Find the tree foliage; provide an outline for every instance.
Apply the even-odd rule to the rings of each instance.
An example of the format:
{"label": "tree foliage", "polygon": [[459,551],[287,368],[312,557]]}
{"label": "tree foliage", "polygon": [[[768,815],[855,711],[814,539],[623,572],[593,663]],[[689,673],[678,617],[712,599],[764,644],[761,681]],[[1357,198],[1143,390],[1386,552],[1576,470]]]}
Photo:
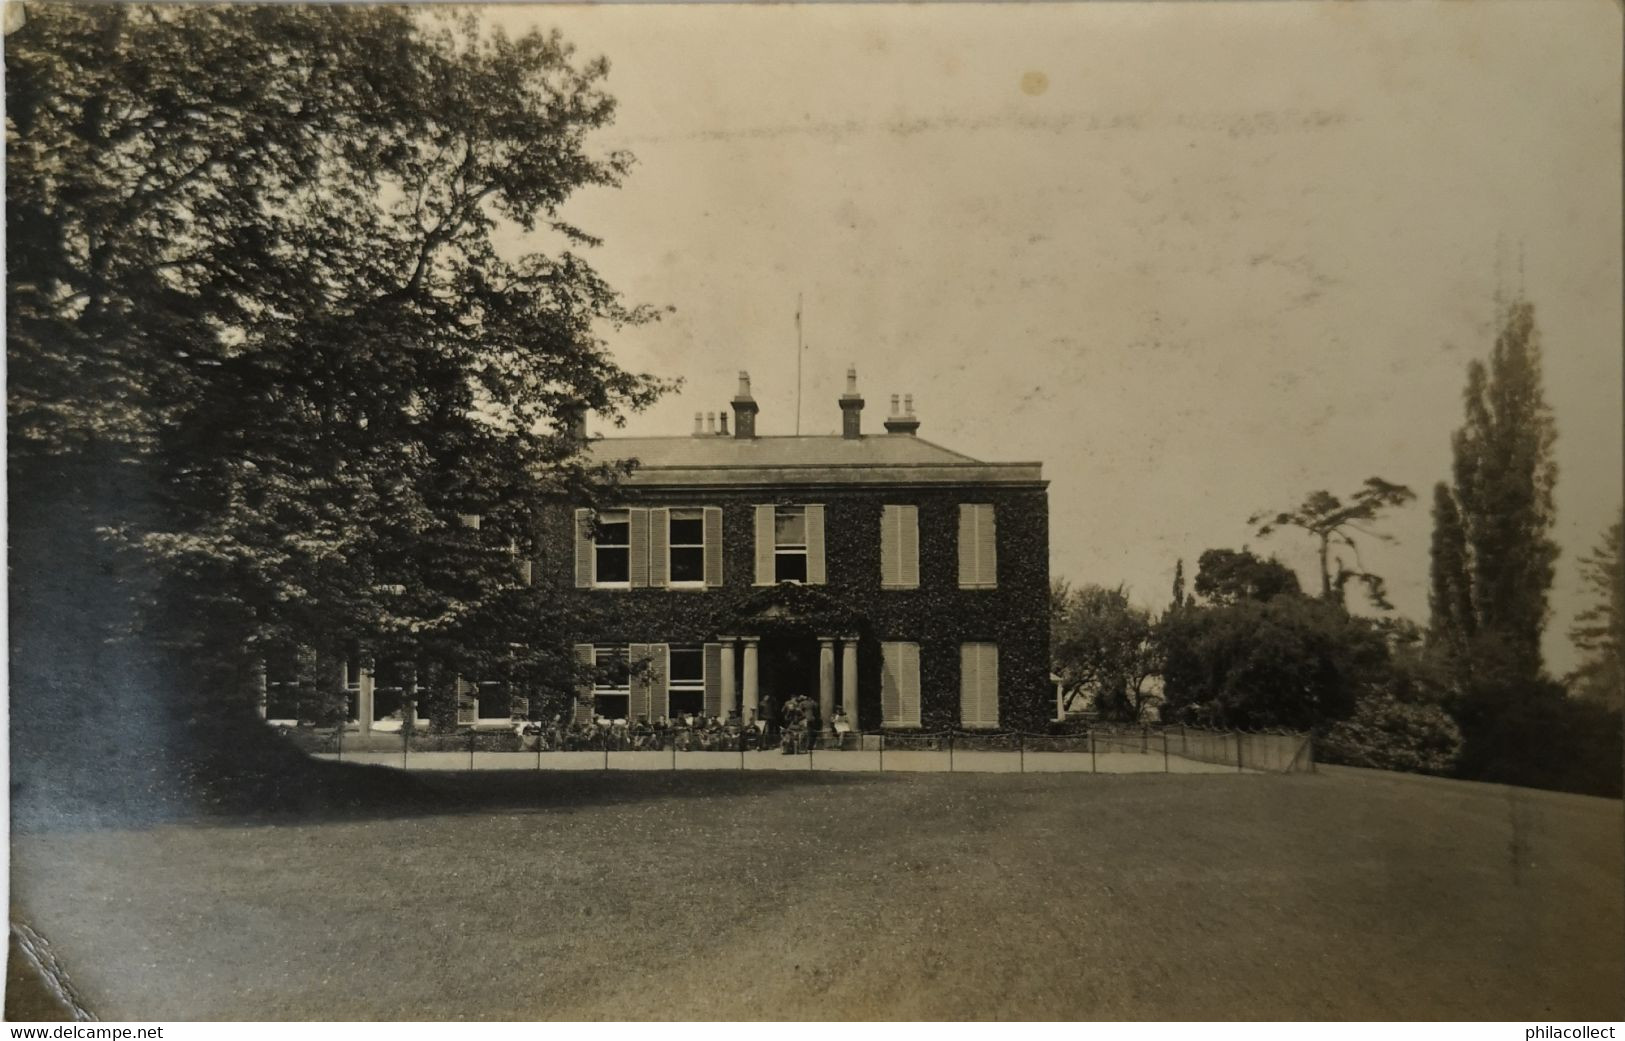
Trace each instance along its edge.
{"label": "tree foliage", "polygon": [[1138,723],[1157,694],[1151,683],[1161,672],[1161,650],[1150,611],[1131,605],[1125,587],[1108,588],[1093,584],[1074,588],[1058,578],[1051,587],[1051,667],[1063,684],[1063,705],[1069,711],[1086,697],[1102,719]]}
{"label": "tree foliage", "polygon": [[1510,307],[1487,364],[1475,359],[1468,367],[1464,424],[1453,436],[1453,480],[1449,489],[1435,489],[1432,579],[1434,641],[1444,647],[1458,648],[1463,682],[1490,674],[1510,683],[1533,683],[1542,673],[1541,637],[1548,615],[1548,596],[1558,550],[1549,535],[1555,519],[1553,495],[1557,472],[1552,456],[1556,425],[1542,388],[1540,339],[1531,303],[1519,301]]}
{"label": "tree foliage", "polygon": [[1266,560],[1245,549],[1239,551],[1227,549],[1208,549],[1198,559],[1198,573],[1194,583],[1195,593],[1211,604],[1226,605],[1247,601],[1264,602],[1283,595],[1296,595],[1300,593],[1298,578],[1293,570],[1273,557]]}
{"label": "tree foliage", "polygon": [[[1249,519],[1259,537],[1266,537],[1285,527],[1298,528],[1312,536],[1317,542],[1322,598],[1344,603],[1348,581],[1355,579],[1364,585],[1372,602],[1382,610],[1391,610],[1383,578],[1368,570],[1361,559],[1355,534],[1390,543],[1393,537],[1369,528],[1386,510],[1407,504],[1416,498],[1410,488],[1373,476],[1345,501],[1325,490],[1312,492],[1294,509],[1270,516],[1266,513],[1256,514]],[[1347,549],[1353,556],[1353,564],[1334,554],[1334,546]]]}
{"label": "tree foliage", "polygon": [[548,605],[516,579],[536,509],[549,493],[569,488],[589,494],[617,474],[585,465],[568,416],[583,408],[614,418],[650,403],[667,384],[619,368],[602,336],[655,313],[625,304],[578,251],[596,240],[563,219],[560,206],[578,188],[618,185],[632,157],[592,150],[589,137],[614,118],[603,60],[580,61],[557,33],[508,38],[470,17],[383,7],[40,5],[6,38],[8,146],[8,346],[12,474],[46,499],[83,493],[46,480],[66,459],[89,460],[99,488],[109,468],[130,469],[150,510],[104,495],[88,525],[116,539],[162,578],[141,607],[147,639],[231,673],[275,645],[315,645],[326,677],[357,645],[418,660],[444,685],[455,672],[545,674],[558,683],[569,658],[544,639]]}
{"label": "tree foliage", "polygon": [[1621,512],[1592,553],[1580,560],[1582,577],[1594,599],[1592,605],[1577,615],[1569,631],[1570,640],[1586,657],[1568,679],[1571,689],[1579,695],[1619,707],[1625,703],[1625,511]]}
{"label": "tree foliage", "polygon": [[1349,715],[1361,697],[1383,686],[1389,654],[1381,633],[1371,622],[1351,616],[1340,605],[1287,593],[1264,600],[1241,598],[1204,608],[1173,613],[1164,618],[1159,632],[1164,656],[1164,720],[1232,727],[1281,727],[1303,730],[1320,728]]}

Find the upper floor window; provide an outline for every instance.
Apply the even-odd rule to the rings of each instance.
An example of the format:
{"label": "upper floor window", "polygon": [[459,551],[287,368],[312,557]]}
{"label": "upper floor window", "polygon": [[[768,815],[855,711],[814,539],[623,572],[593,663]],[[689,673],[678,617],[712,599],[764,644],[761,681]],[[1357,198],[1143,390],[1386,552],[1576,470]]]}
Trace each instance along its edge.
{"label": "upper floor window", "polygon": [[961,504],[959,510],[958,537],[958,583],[961,588],[993,588],[997,585],[995,509],[992,504]]}
{"label": "upper floor window", "polygon": [[638,507],[604,511],[576,510],[576,535],[575,583],[578,588],[592,587],[618,589],[673,586],[695,588],[722,586],[722,508],[709,506],[692,508]]}
{"label": "upper floor window", "polygon": [[919,579],[918,512],[915,505],[885,505],[882,512],[881,550],[882,586],[886,588],[918,588]]}
{"label": "upper floor window", "polygon": [[593,534],[593,584],[598,585],[626,585],[630,583],[631,571],[631,557],[630,518],[626,510],[600,514]]}
{"label": "upper floor window", "polygon": [[669,583],[674,584],[687,584],[702,585],[705,581],[706,546],[703,512],[698,509],[673,509],[669,511]]}
{"label": "upper floor window", "polygon": [[786,581],[822,585],[825,581],[824,538],[824,509],[822,505],[761,505],[756,508],[756,584],[765,585]]}
{"label": "upper floor window", "polygon": [[805,582],[807,578],[807,548],[805,507],[777,507],[775,511],[775,582]]}

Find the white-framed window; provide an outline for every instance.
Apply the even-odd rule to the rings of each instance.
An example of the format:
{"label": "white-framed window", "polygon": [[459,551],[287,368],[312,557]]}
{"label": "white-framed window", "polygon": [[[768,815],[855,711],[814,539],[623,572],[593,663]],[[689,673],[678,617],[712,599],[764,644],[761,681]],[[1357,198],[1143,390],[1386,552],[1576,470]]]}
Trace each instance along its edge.
{"label": "white-framed window", "polygon": [[630,706],[631,684],[628,646],[598,645],[593,647],[594,664],[598,671],[594,681],[593,694],[593,710],[595,715],[613,719],[627,719]]}
{"label": "white-framed window", "polygon": [[991,504],[961,504],[959,508],[958,543],[958,559],[959,587],[964,588],[995,588],[997,579],[995,507]]}
{"label": "white-framed window", "polygon": [[702,715],[705,711],[705,666],[703,648],[699,645],[670,645],[669,650],[669,676],[667,686],[668,705],[664,713],[656,705],[656,714],[674,718],[686,715]]}
{"label": "white-framed window", "polygon": [[668,584],[674,586],[703,587],[706,583],[706,543],[704,510],[699,508],[675,508],[668,511]]}
{"label": "white-framed window", "polygon": [[920,723],[920,648],[916,642],[882,642],[882,725],[889,727],[918,727]]}
{"label": "white-framed window", "polygon": [[961,722],[966,727],[997,727],[999,723],[998,700],[998,646],[991,642],[969,642],[961,645]]}
{"label": "white-framed window", "polygon": [[918,506],[889,504],[882,507],[881,552],[882,587],[889,589],[910,589],[919,587]]}
{"label": "white-framed window", "polygon": [[801,506],[777,506],[774,512],[774,581],[806,583],[808,576],[808,548],[806,508]]}
{"label": "white-framed window", "polygon": [[631,581],[631,528],[629,512],[625,510],[613,510],[599,513],[592,537],[593,586],[612,588],[629,588]]}
{"label": "white-framed window", "polygon": [[762,504],[755,507],[755,585],[770,585],[785,581],[818,585],[826,583],[824,544],[825,507],[820,504]]}

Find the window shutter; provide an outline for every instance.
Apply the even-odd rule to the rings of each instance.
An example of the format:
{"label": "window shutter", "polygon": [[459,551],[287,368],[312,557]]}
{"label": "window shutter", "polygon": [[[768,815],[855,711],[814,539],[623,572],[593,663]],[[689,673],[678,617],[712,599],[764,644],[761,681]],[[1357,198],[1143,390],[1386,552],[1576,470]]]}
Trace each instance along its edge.
{"label": "window shutter", "polygon": [[718,507],[705,507],[703,512],[704,530],[705,582],[708,587],[719,587],[723,585],[722,522],[722,509]]}
{"label": "window shutter", "polygon": [[977,573],[976,568],[975,517],[974,506],[962,503],[959,508],[958,535],[958,583],[962,588],[974,585]]}
{"label": "window shutter", "polygon": [[919,645],[914,643],[904,643],[902,647],[901,691],[901,717],[905,725],[919,726],[921,721],[920,674]]}
{"label": "window shutter", "polygon": [[903,507],[901,539],[901,575],[903,586],[916,589],[920,584],[918,506],[910,505]]}
{"label": "window shutter", "polygon": [[980,720],[980,708],[979,704],[980,692],[978,669],[979,662],[976,644],[964,643],[960,645],[961,711],[961,724],[968,726],[978,725]]}
{"label": "window shutter", "polygon": [[978,569],[977,580],[979,584],[988,587],[996,586],[997,571],[996,566],[996,530],[994,506],[990,504],[977,506],[977,549]]}
{"label": "window shutter", "polygon": [[754,581],[756,585],[772,585],[775,580],[775,520],[774,507],[770,505],[757,505],[755,509],[755,577]]}
{"label": "window shutter", "polygon": [[981,663],[977,670],[980,674],[981,684],[981,723],[985,726],[999,726],[999,643],[982,643],[981,648]]}
{"label": "window shutter", "polygon": [[998,726],[998,664],[997,645],[993,643],[980,642],[961,644],[961,718],[964,725],[994,727]]}
{"label": "window shutter", "polygon": [[720,643],[707,643],[703,645],[704,693],[704,711],[707,716],[721,716],[721,681],[723,666],[723,649]]}
{"label": "window shutter", "polygon": [[649,585],[649,535],[650,512],[646,507],[628,510],[629,526],[629,584],[633,589]]}
{"label": "window shutter", "polygon": [[881,528],[881,577],[883,586],[898,586],[902,584],[901,575],[901,526],[900,521],[901,507],[886,504],[883,508]]}
{"label": "window shutter", "polygon": [[900,720],[900,687],[899,676],[901,643],[884,643],[882,647],[883,661],[881,694],[883,723],[896,725]]}
{"label": "window shutter", "polygon": [[[590,677],[583,677],[576,687],[577,698],[573,715],[574,722],[590,722],[592,715],[592,707],[591,700],[593,685]],[[594,644],[574,644],[575,663],[590,670],[595,664]]]}
{"label": "window shutter", "polygon": [[594,576],[593,543],[591,532],[591,511],[586,509],[576,509],[574,528],[575,552],[575,584],[577,588],[587,588],[592,585]]}
{"label": "window shutter", "polygon": [[669,645],[665,644],[649,644],[653,662],[650,683],[650,702],[648,718],[651,722],[657,718],[668,716],[669,666]]}
{"label": "window shutter", "polygon": [[918,538],[918,507],[913,505],[891,505],[885,507],[882,534],[882,577],[884,585],[896,588],[917,588],[919,583]]}
{"label": "window shutter", "polygon": [[648,547],[648,585],[652,587],[666,587],[669,581],[669,558],[670,510],[665,508],[654,508],[649,510]]}
{"label": "window shutter", "polygon": [[[640,715],[648,717],[650,709],[651,675],[646,671],[641,674],[633,674],[630,679],[630,694],[627,711],[627,722],[634,722]],[[634,667],[652,657],[651,645],[634,643],[628,646],[628,662]],[[652,669],[652,661],[648,667]]]}
{"label": "window shutter", "polygon": [[820,505],[806,505],[805,510],[807,549],[807,584],[822,585],[826,583],[826,565],[824,545],[824,507]]}

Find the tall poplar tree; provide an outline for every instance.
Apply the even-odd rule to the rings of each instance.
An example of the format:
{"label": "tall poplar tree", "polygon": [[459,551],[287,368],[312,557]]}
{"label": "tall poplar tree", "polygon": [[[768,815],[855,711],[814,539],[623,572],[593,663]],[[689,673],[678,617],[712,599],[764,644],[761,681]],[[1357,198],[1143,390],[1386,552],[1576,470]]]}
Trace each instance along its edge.
{"label": "tall poplar tree", "polygon": [[1541,637],[1549,614],[1548,597],[1559,549],[1549,535],[1555,519],[1553,492],[1558,471],[1551,455],[1556,436],[1555,422],[1542,388],[1540,339],[1531,303],[1519,300],[1509,308],[1488,362],[1470,362],[1465,396],[1465,423],[1453,436],[1453,486],[1436,491],[1431,590],[1435,644],[1461,648],[1461,678],[1519,685],[1535,682],[1542,674]]}

